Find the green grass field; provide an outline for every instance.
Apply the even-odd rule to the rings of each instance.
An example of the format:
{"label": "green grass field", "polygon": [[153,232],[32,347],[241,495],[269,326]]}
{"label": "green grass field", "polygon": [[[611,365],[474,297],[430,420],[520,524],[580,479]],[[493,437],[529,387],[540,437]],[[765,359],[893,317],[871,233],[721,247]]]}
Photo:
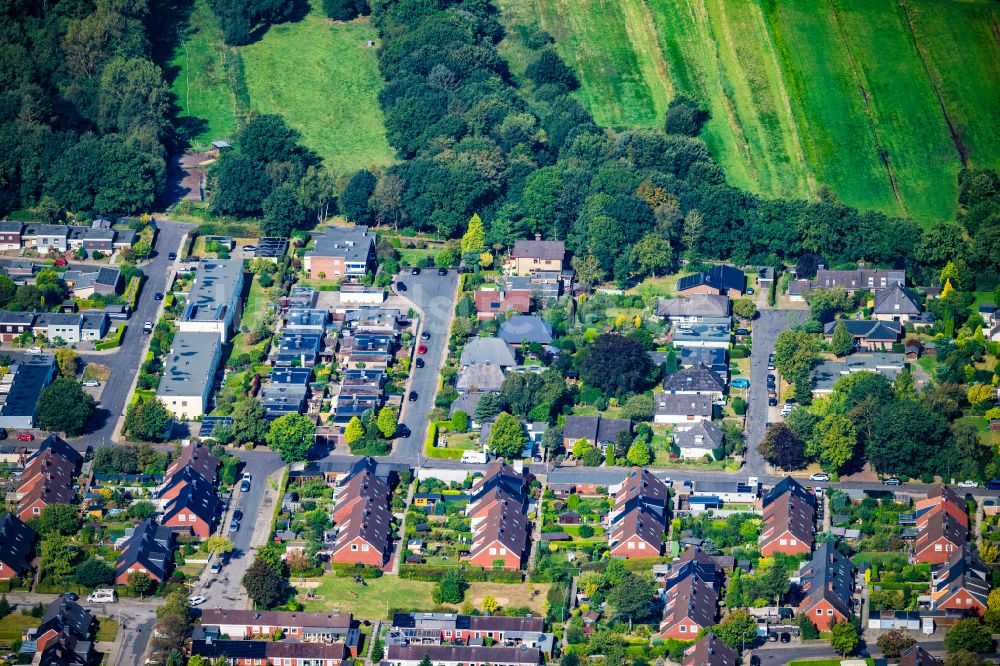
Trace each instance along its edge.
{"label": "green grass field", "polygon": [[[367,41],[377,39],[376,31],[367,19],[334,23],[323,16],[315,2],[312,11],[301,21],[270,27],[261,40],[249,45],[228,50],[223,44],[219,26],[206,0],[194,0],[178,45],[163,65],[181,111],[181,123],[193,149],[205,149],[212,140],[233,138],[240,118],[248,112],[281,114],[302,136],[302,142],[322,157],[327,166],[342,174],[364,167],[386,166],[394,161],[394,152],[386,140],[382,114],[376,98],[383,84],[377,67],[376,50],[366,46]],[[175,6],[170,11],[183,15]]]}
{"label": "green grass field", "polygon": [[510,38],[501,48],[516,74],[522,72],[531,54],[516,44],[533,23],[554,35],[560,55],[576,69],[582,85],[577,95],[601,124],[613,127],[658,127],[667,103],[679,91],[701,99],[712,115],[702,135],[733,184],[770,196],[812,197],[827,185],[847,204],[910,216],[924,224],[955,217],[958,172],[964,151],[971,166],[1000,166],[1000,43],[994,33],[1000,11],[984,0],[902,0],[898,3],[872,3],[860,0],[752,0],[583,0],[499,0]]}
{"label": "green grass field", "polygon": [[364,167],[389,165],[394,159],[394,153],[386,139],[382,113],[376,100],[383,83],[377,68],[375,49],[366,46],[366,42],[377,38],[375,30],[365,18],[350,22],[330,22],[315,8],[299,23],[272,26],[260,42],[241,48],[252,109],[264,113],[281,113],[289,124],[301,132],[303,143],[323,157],[329,167],[342,174]]}

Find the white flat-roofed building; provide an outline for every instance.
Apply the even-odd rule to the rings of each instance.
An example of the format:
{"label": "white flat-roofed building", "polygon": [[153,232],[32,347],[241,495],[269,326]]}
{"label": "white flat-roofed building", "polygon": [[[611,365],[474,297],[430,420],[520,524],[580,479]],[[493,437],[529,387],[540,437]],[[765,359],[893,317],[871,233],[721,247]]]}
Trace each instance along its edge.
{"label": "white flat-roofed building", "polygon": [[194,419],[204,414],[207,407],[221,353],[222,344],[217,333],[180,331],[174,337],[166,363],[164,374],[157,390],[157,396],[177,418]]}
{"label": "white flat-roofed building", "polygon": [[225,343],[240,309],[240,299],[244,280],[242,259],[230,260],[207,260],[200,262],[181,317],[176,320],[180,332],[212,332],[217,334],[221,342]]}

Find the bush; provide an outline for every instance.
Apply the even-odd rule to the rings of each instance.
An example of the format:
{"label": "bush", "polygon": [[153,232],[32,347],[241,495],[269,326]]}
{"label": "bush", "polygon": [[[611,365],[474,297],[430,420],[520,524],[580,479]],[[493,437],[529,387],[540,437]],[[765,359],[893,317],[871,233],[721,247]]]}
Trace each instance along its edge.
{"label": "bush", "polygon": [[745,415],[747,408],[747,404],[745,399],[737,396],[732,401],[732,406],[735,413],[740,416]]}

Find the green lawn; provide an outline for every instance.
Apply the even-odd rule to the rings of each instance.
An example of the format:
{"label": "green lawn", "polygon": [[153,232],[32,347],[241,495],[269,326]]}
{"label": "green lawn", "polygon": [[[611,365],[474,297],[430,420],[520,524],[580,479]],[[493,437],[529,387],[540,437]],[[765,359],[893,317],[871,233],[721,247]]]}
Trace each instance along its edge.
{"label": "green lawn", "polygon": [[235,58],[235,53],[223,46],[221,30],[207,0],[194,0],[186,25],[179,26],[178,30],[184,38],[164,69],[180,109],[179,118],[181,126],[186,128],[193,149],[206,149],[213,140],[231,138],[236,129],[233,93],[225,71],[224,60]]}
{"label": "green lawn", "polygon": [[394,161],[394,153],[386,139],[382,113],[376,99],[383,83],[377,68],[376,49],[365,46],[367,41],[377,39],[376,30],[367,19],[345,22],[333,22],[325,18],[315,2],[312,11],[300,22],[271,26],[262,40],[241,49],[252,110],[264,113],[281,113],[289,124],[301,132],[303,143],[323,157],[327,165],[342,174],[364,167],[388,165]]}
{"label": "green lawn", "polygon": [[99,618],[99,625],[95,640],[110,642],[114,641],[120,628],[119,624],[115,619],[107,617]]}
{"label": "green lawn", "polygon": [[0,619],[0,641],[9,642],[21,638],[22,632],[26,629],[39,626],[41,622],[40,618],[37,618],[16,612]]}

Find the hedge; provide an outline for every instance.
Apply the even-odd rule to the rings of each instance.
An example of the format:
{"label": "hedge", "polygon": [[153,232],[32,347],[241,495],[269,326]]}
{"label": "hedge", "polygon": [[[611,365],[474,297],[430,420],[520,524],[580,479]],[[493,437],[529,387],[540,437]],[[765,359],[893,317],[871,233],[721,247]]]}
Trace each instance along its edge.
{"label": "hedge", "polygon": [[141,276],[136,275],[131,278],[127,286],[123,295],[123,299],[128,306],[134,311],[136,308],[140,285],[142,280]]}
{"label": "hedge", "polygon": [[337,577],[352,577],[356,575],[364,579],[373,579],[381,577],[383,573],[382,569],[378,567],[351,563],[331,563],[331,569]]}
{"label": "hedge", "polygon": [[[467,582],[482,582],[511,583],[518,584],[523,582],[523,575],[521,571],[502,569],[486,569],[470,567],[460,572]],[[455,571],[455,567],[415,565],[404,565],[400,565],[399,577],[414,580],[432,582],[439,582],[447,572]]]}
{"label": "hedge", "polygon": [[116,332],[110,337],[95,343],[95,350],[104,350],[120,347],[122,337],[126,328],[126,323],[120,323],[117,328]]}
{"label": "hedge", "polygon": [[425,454],[428,458],[460,460],[464,452],[462,449],[454,449],[442,448],[435,446],[438,438],[439,428],[438,422],[431,421],[428,434],[425,444]]}

